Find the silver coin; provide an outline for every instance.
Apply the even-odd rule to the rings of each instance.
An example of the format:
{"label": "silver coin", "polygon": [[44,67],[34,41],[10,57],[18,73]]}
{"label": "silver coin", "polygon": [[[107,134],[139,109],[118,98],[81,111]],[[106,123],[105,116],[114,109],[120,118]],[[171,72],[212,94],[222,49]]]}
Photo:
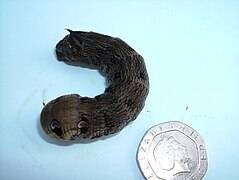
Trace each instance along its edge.
{"label": "silver coin", "polygon": [[200,180],[206,173],[208,165],[208,160],[206,148],[203,138],[193,129],[187,125],[181,122],[176,121],[172,121],[156,125],[148,130],[144,136],[139,146],[137,154],[137,161],[141,171],[144,176],[146,180],[182,180],[186,179],[195,180]]}

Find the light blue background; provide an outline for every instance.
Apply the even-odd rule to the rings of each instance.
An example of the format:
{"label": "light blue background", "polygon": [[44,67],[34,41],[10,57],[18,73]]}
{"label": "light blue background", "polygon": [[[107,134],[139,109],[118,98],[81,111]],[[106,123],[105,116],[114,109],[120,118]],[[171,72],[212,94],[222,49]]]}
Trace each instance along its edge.
{"label": "light blue background", "polygon": [[[239,146],[238,142],[239,120],[239,0],[169,0],[147,1],[111,1],[107,0],[95,1],[62,1],[38,1],[30,0],[26,1],[0,0],[0,7],[0,135],[1,140],[0,151],[0,179],[6,180],[21,179],[28,180],[41,179],[127,179],[134,180],[143,179],[136,162],[136,154],[138,145],[142,137],[148,128],[159,123],[171,120],[180,120],[197,130],[204,138],[208,147],[209,163],[208,172],[204,179],[213,180],[228,179],[233,180],[239,179],[238,165],[239,159]],[[122,38],[131,46],[144,57],[150,79],[150,91],[145,107],[137,119],[115,136],[94,141],[90,143],[83,141],[75,144],[65,143],[59,143],[47,138],[39,127],[39,115],[43,106],[41,102],[47,102],[63,94],[78,93],[83,96],[94,96],[103,92],[105,88],[105,78],[96,70],[70,66],[56,60],[54,53],[55,44],[67,34],[65,28],[76,30],[94,31]]]}

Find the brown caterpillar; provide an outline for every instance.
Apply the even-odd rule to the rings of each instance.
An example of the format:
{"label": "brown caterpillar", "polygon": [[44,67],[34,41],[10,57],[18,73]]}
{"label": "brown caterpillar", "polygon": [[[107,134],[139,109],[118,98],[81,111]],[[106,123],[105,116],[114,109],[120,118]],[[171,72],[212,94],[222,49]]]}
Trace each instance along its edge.
{"label": "brown caterpillar", "polygon": [[77,94],[64,95],[49,102],[42,110],[40,123],[45,133],[53,138],[61,140],[73,140],[79,137],[88,138],[94,138],[115,133],[124,128],[128,123],[136,118],[144,106],[145,101],[149,90],[149,81],[148,76],[143,58],[133,49],[121,39],[93,32],[85,32],[68,30],[70,33],[61,40],[56,46],[56,54],[58,60],[68,62],[78,62],[93,65],[98,67],[106,74],[110,84],[105,90],[103,94],[98,95],[93,98],[83,97]]}

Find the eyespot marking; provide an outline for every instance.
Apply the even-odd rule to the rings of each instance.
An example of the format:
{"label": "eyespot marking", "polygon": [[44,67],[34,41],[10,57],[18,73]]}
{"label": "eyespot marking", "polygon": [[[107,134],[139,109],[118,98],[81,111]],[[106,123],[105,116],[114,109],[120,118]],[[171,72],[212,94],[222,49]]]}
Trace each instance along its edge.
{"label": "eyespot marking", "polygon": [[53,119],[50,125],[51,128],[53,132],[55,132],[56,135],[61,138],[63,134],[62,129],[60,123],[60,122],[55,119]]}
{"label": "eyespot marking", "polygon": [[87,132],[89,128],[89,124],[85,121],[83,120],[79,122],[77,126],[80,130],[82,132],[80,133],[84,133],[83,134]]}

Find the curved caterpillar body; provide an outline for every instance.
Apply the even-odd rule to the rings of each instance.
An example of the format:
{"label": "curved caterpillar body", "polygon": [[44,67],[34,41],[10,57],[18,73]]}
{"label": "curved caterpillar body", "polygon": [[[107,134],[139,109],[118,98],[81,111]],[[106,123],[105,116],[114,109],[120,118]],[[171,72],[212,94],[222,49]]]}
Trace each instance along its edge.
{"label": "curved caterpillar body", "polygon": [[59,61],[79,62],[96,66],[107,75],[110,84],[105,90],[103,94],[98,95],[93,98],[85,97],[75,94],[61,96],[49,102],[43,109],[41,113],[41,125],[46,134],[50,135],[53,138],[61,140],[73,140],[79,137],[88,138],[96,138],[105,135],[116,133],[126,126],[129,122],[135,119],[143,108],[149,89],[149,83],[148,76],[143,58],[139,54],[123,41],[121,39],[93,32],[86,32],[67,30],[71,33],[64,37],[56,46],[56,54]]}

